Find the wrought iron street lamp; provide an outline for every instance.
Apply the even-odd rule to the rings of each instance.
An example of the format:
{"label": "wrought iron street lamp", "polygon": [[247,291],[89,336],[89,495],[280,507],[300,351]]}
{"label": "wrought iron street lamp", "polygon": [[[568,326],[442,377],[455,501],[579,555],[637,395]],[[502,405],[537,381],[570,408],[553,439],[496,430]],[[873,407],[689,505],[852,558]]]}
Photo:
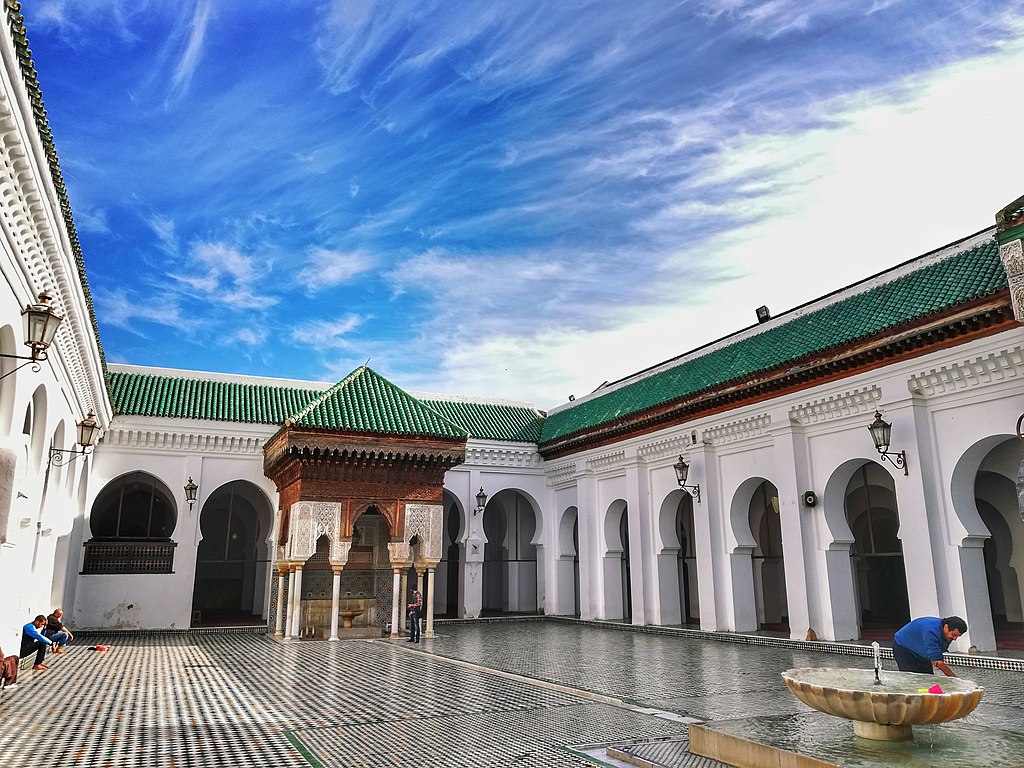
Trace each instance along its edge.
{"label": "wrought iron street lamp", "polygon": [[49,453],[48,464],[62,466],[69,463],[80,456],[88,455],[94,446],[94,442],[99,430],[98,424],[95,419],[94,413],[90,410],[86,418],[77,423],[77,441],[80,448],[70,449],[50,448]]}
{"label": "wrought iron street lamp", "polygon": [[22,313],[25,345],[31,347],[31,356],[25,356],[0,353],[0,357],[27,361],[0,376],[0,380],[31,364],[35,373],[41,370],[40,362],[47,360],[47,351],[52,342],[57,329],[64,318],[56,314],[50,305],[51,297],[44,291],[38,295],[38,302],[26,306]]}
{"label": "wrought iron street lamp", "polygon": [[681,454],[678,461],[673,466],[679,486],[688,493],[700,504],[701,498],[699,483],[691,486],[686,485],[690,466]]}
{"label": "wrought iron street lamp", "polygon": [[909,474],[905,451],[895,452],[887,451],[890,445],[892,425],[882,419],[880,412],[876,412],[874,422],[868,427],[875,447],[883,460],[887,460],[896,467],[904,470],[905,476]]}
{"label": "wrought iron street lamp", "polygon": [[476,516],[482,513],[486,505],[488,498],[482,487],[476,495],[476,507],[473,514]]}

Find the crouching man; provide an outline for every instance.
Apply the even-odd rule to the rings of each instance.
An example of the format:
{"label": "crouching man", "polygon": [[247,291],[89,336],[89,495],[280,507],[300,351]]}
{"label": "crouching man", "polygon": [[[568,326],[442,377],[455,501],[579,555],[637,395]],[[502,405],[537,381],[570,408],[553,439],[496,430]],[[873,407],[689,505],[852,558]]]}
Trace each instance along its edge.
{"label": "crouching man", "polygon": [[55,644],[41,632],[46,623],[46,617],[42,615],[37,615],[34,620],[24,625],[19,656],[23,658],[35,651],[36,657],[32,670],[46,670],[47,666],[43,662],[47,648]]}

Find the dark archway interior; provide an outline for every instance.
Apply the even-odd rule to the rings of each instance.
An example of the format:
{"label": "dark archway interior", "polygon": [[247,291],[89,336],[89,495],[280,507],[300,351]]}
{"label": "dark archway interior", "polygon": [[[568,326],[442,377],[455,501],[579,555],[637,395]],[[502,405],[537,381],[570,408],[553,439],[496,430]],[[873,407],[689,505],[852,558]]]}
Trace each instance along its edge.
{"label": "dark archway interior", "polygon": [[268,559],[265,542],[267,531],[261,521],[256,505],[258,498],[247,483],[233,482],[218,489],[203,506],[200,518],[201,541],[197,553],[192,626],[227,626],[265,623],[261,611]]}

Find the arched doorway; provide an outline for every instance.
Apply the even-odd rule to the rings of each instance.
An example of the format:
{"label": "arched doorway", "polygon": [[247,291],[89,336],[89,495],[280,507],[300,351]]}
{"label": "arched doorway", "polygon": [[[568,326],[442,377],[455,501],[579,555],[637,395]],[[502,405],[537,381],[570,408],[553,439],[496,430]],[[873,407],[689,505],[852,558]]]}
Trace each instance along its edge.
{"label": "arched doorway", "polygon": [[755,544],[752,554],[755,607],[759,628],[770,631],[789,632],[784,560],[779,509],[778,489],[769,481],[764,480],[755,489],[750,500],[748,510],[748,522]]}
{"label": "arched doorway", "polygon": [[899,520],[894,483],[890,474],[876,462],[864,462],[853,474],[846,488],[845,499],[846,518],[854,537],[854,544],[851,550],[862,638],[879,633],[887,635],[907,622],[910,618],[905,565],[899,533]]}
{"label": "arched doorway", "polygon": [[557,599],[555,614],[580,617],[579,545],[578,538],[578,507],[571,506],[563,511],[558,528],[557,560],[556,565]]}
{"label": "arched doorway", "polygon": [[257,487],[246,481],[233,481],[217,489],[204,503],[200,516],[200,531],[202,538],[197,549],[192,621],[193,626],[264,624],[266,619],[265,605],[270,565],[267,539],[272,523],[272,514],[269,503]]}
{"label": "arched doorway", "polygon": [[631,607],[631,573],[627,503],[620,499],[612,503],[606,512],[604,529],[605,535],[604,574],[604,606],[603,617],[610,619],[620,619],[626,622],[632,622]]}
{"label": "arched doorway", "polygon": [[660,547],[657,558],[660,600],[660,623],[664,625],[693,624],[699,623],[697,580],[697,564],[694,540],[693,497],[685,491],[675,489],[662,502],[659,518]]}
{"label": "arched doorway", "polygon": [[990,450],[981,461],[974,481],[974,497],[981,518],[991,535],[984,543],[984,562],[997,647],[1001,650],[1024,650],[1024,545],[1022,541],[1024,528],[1018,498],[1017,478],[1021,469],[1022,453],[1019,439],[1011,438],[1000,443]]}
{"label": "arched doorway", "polygon": [[537,528],[536,512],[530,500],[522,493],[513,489],[504,489],[489,500],[483,514],[483,526],[485,538],[484,552],[482,608],[484,613],[535,613],[537,609],[537,556],[534,538]]}
{"label": "arched doorway", "polygon": [[446,490],[443,499],[443,533],[442,558],[435,571],[436,582],[435,589],[435,616],[453,618],[458,615],[458,608],[461,572],[461,547],[460,540],[463,527],[462,515],[456,498]]}
{"label": "arched doorway", "polygon": [[699,625],[700,617],[698,594],[698,576],[694,529],[693,497],[683,492],[676,509],[675,522],[675,530],[679,543],[679,549],[677,553],[677,571],[680,588],[680,600],[681,620],[684,625]]}

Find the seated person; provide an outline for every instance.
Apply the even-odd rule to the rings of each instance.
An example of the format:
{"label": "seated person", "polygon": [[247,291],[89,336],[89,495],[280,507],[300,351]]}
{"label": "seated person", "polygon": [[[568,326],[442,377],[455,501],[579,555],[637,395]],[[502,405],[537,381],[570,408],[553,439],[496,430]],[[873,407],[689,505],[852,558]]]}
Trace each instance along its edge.
{"label": "seated person", "polygon": [[0,681],[0,685],[5,689],[13,690],[17,688],[18,661],[18,657],[13,655],[5,657],[1,648],[0,651]]}
{"label": "seated person", "polygon": [[20,657],[26,657],[35,650],[36,657],[32,670],[46,670],[47,666],[43,662],[47,648],[54,645],[51,640],[41,633],[41,629],[46,625],[46,617],[42,615],[37,615],[34,620],[24,625],[21,644]]}
{"label": "seated person", "polygon": [[53,649],[54,653],[64,653],[63,646],[73,639],[73,634],[62,624],[63,610],[58,608],[53,613],[46,617],[46,626],[42,633],[53,642]]}

